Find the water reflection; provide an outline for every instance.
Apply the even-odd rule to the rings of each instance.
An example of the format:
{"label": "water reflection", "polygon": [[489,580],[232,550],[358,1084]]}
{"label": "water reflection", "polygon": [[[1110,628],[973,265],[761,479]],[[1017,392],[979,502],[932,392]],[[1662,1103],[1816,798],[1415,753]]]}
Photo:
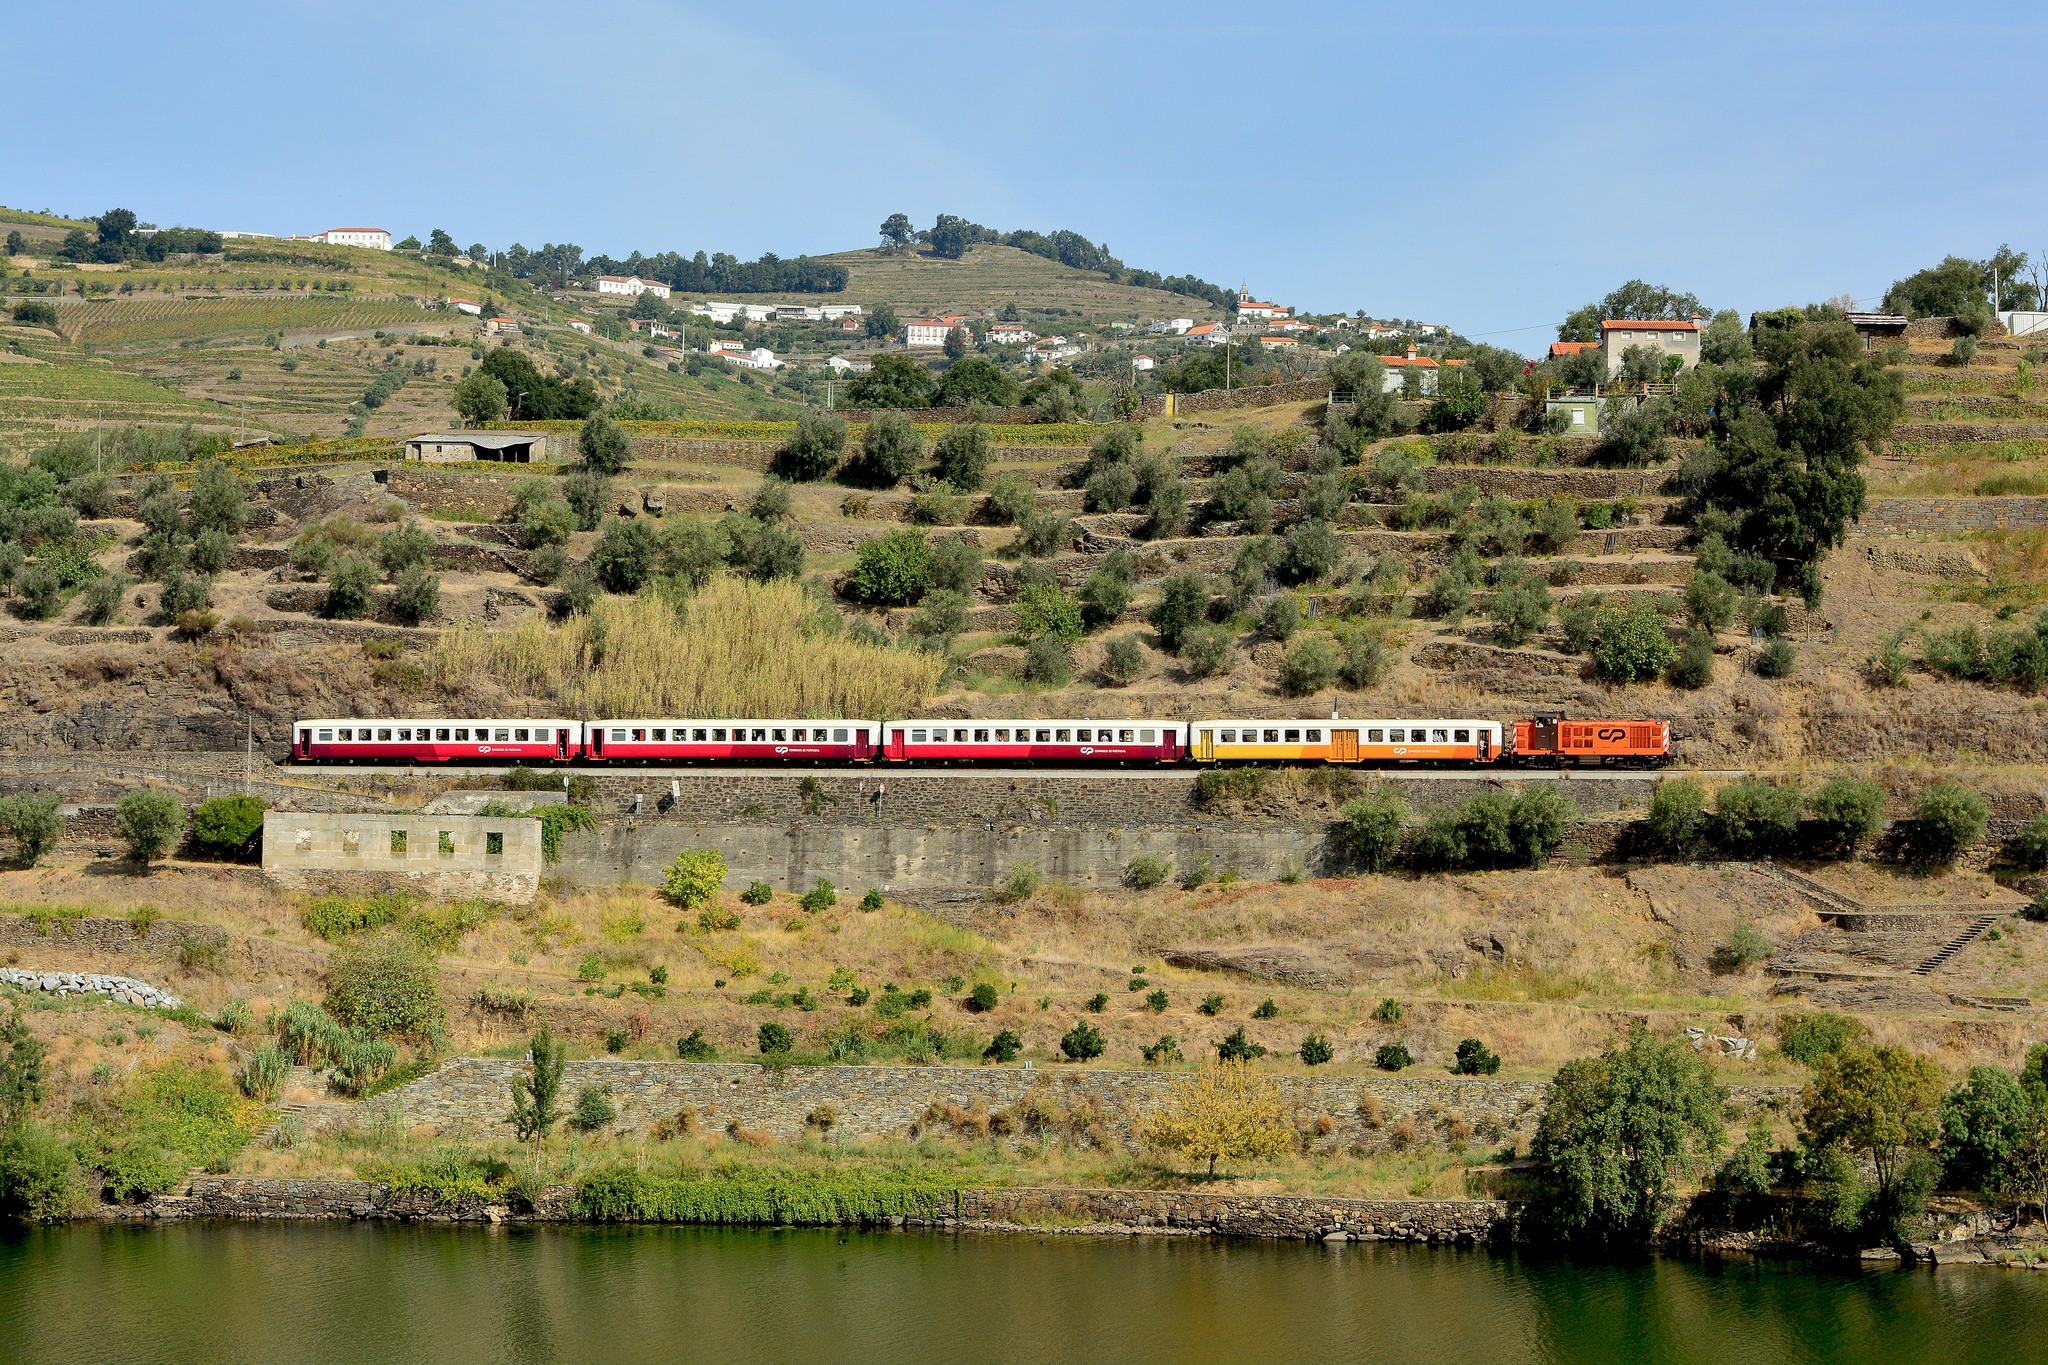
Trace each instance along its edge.
{"label": "water reflection", "polygon": [[0,1362],[440,1362],[837,1361],[1416,1362],[1921,1362],[1968,1365],[2048,1359],[2048,1278],[2001,1271],[1839,1273],[1793,1265],[1662,1261],[1587,1265],[1546,1257],[1380,1246],[702,1229],[445,1229],[373,1226],[173,1225],[167,1227],[34,1229],[0,1244]]}

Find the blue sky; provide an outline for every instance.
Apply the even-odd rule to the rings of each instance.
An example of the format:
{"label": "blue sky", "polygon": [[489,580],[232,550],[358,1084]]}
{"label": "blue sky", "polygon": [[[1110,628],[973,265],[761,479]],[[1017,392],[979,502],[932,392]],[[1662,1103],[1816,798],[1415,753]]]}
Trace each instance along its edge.
{"label": "blue sky", "polygon": [[2043,115],[2029,94],[2048,51],[2048,9],[2037,4],[1693,4],[1653,18],[1644,4],[1498,5],[1083,3],[700,4],[677,0],[221,3],[197,6],[104,2],[36,7],[0,32],[16,128],[0,146],[0,203],[77,213],[128,205],[149,221],[284,232],[363,224],[422,234],[443,225],[463,244],[574,240],[588,251],[822,252],[870,244],[888,212],[1088,233],[1133,265],[1237,284],[1308,310],[1354,309],[1447,322],[1501,344],[1538,350],[1562,314],[1633,275],[1693,291],[1713,306],[1766,307],[1847,293],[1873,303],[1892,279],[1949,252],[2048,251],[2048,177],[2028,169]]}

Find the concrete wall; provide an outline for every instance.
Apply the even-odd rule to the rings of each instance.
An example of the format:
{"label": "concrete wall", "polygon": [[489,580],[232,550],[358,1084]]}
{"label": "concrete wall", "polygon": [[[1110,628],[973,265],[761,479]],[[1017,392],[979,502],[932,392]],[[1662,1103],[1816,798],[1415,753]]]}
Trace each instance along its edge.
{"label": "concrete wall", "polygon": [[434,896],[484,896],[513,903],[531,902],[542,871],[541,831],[538,819],[455,815],[323,814],[272,811],[265,816],[262,863],[264,874],[283,887],[348,892],[410,890]]}

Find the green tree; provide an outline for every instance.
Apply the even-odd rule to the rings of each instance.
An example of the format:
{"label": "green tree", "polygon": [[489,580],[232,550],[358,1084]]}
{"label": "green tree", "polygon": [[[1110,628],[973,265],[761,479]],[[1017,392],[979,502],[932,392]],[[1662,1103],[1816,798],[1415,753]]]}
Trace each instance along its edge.
{"label": "green tree", "polygon": [[244,527],[247,515],[246,493],[241,483],[227,466],[217,459],[209,458],[199,463],[188,502],[188,524],[195,535],[210,531],[217,531],[231,537],[239,535]]}
{"label": "green tree", "polygon": [[885,251],[901,252],[907,250],[915,236],[915,229],[907,215],[899,212],[889,215],[880,226],[880,233]]}
{"label": "green tree", "polygon": [[376,548],[377,560],[385,573],[394,576],[410,568],[424,567],[430,559],[434,544],[432,537],[415,522],[407,521],[380,538]]}
{"label": "green tree", "polygon": [[[1814,1079],[1805,1088],[1801,1137],[1809,1153],[1808,1168],[1822,1171],[1822,1184],[1829,1186],[1838,1224],[1846,1230],[1857,1227],[1897,1241],[1902,1220],[1916,1212],[1932,1182],[1934,1164],[1931,1151],[1940,1134],[1941,1072],[1932,1061],[1900,1047],[1850,1047],[1822,1057]],[[1874,1172],[1874,1183],[1864,1182],[1857,1163]],[[1837,1159],[1823,1164],[1817,1158],[1833,1155]]]}
{"label": "green tree", "polygon": [[1740,604],[1740,598],[1734,587],[1716,573],[1697,570],[1686,584],[1685,595],[1687,618],[1698,628],[1714,631],[1724,630],[1735,620]]}
{"label": "green tree", "polygon": [[146,870],[151,862],[175,844],[184,833],[187,811],[171,792],[139,788],[124,794],[116,805],[116,828],[128,846],[131,857]]}
{"label": "green tree", "polygon": [[933,546],[922,532],[907,527],[865,540],[858,548],[850,585],[852,595],[862,602],[877,605],[909,605],[918,602],[931,587],[934,558]]}
{"label": "green tree", "polygon": [[631,455],[631,442],[619,423],[606,414],[600,413],[590,417],[584,422],[577,439],[578,451],[586,467],[608,476],[616,476],[626,467]]}
{"label": "green tree", "polygon": [[[377,580],[377,570],[366,560],[354,555],[348,555],[335,562],[329,574],[329,582],[322,606],[323,615],[338,619],[355,619],[370,613],[374,604],[373,588]],[[168,582],[165,591],[169,593]]]}
{"label": "green tree", "polygon": [[1945,782],[1932,785],[1921,793],[1913,805],[1912,854],[1923,863],[1939,866],[1951,865],[1961,853],[1981,840],[1988,825],[1989,807],[1980,796],[1957,783]]}
{"label": "green tree", "polygon": [[479,427],[504,419],[509,409],[509,401],[506,386],[499,378],[487,372],[477,371],[458,381],[451,394],[451,403],[458,414],[470,427]]}
{"label": "green tree", "polygon": [[934,444],[932,453],[936,475],[956,489],[971,491],[980,489],[993,456],[993,446],[987,427],[978,422],[970,421],[950,426]]}
{"label": "green tree", "polygon": [[895,411],[882,411],[874,414],[864,431],[858,455],[848,471],[862,482],[878,487],[891,487],[915,471],[925,453],[924,443],[907,414]]}
{"label": "green tree", "polygon": [[1052,580],[1030,583],[1018,596],[1016,606],[1020,631],[1029,639],[1051,634],[1070,644],[1085,632],[1081,603]]}
{"label": "green tree", "polygon": [[1602,679],[1611,683],[1627,683],[1650,680],[1661,674],[1677,652],[1667,635],[1665,619],[1648,600],[1640,598],[1625,604],[1610,600],[1600,607],[1592,648],[1593,659]]}
{"label": "green tree", "polygon": [[708,903],[722,888],[728,869],[721,852],[715,849],[683,851],[665,870],[664,896],[683,909],[692,909]]}
{"label": "green tree", "polygon": [[1394,790],[1376,790],[1343,805],[1341,812],[1346,840],[1366,871],[1377,873],[1387,871],[1397,858],[1408,815],[1406,803]]}
{"label": "green tree", "polygon": [[1727,1096],[1704,1059],[1681,1040],[1656,1040],[1639,1027],[1623,1047],[1608,1047],[1599,1057],[1568,1061],[1554,1076],[1532,1146],[1550,1222],[1563,1236],[1644,1245],[1677,1204],[1679,1189],[1711,1168],[1725,1139],[1722,1114]]}
{"label": "green tree", "polygon": [[987,357],[964,354],[940,374],[936,394],[937,405],[944,407],[967,407],[978,403],[996,407],[1014,406],[1018,401],[1021,389],[1016,379]]}
{"label": "green tree", "polygon": [[[876,356],[868,373],[858,375],[849,383],[845,397],[845,405],[852,408],[923,408],[932,406],[938,382],[926,366],[906,356],[884,354]],[[889,332],[894,330],[894,319],[891,311]]]}
{"label": "green tree", "polygon": [[1988,1194],[1996,1193],[2005,1170],[2024,1140],[2030,1116],[2030,1101],[2020,1082],[2001,1068],[1981,1065],[1970,1068],[1967,1079],[1944,1095],[1941,1105],[1941,1156],[1948,1188],[1978,1190]]}
{"label": "green tree", "polygon": [[605,527],[589,556],[589,566],[599,585],[609,592],[627,594],[637,592],[653,575],[659,560],[661,548],[659,533],[642,518],[614,519]]}
{"label": "green tree", "polygon": [[1632,278],[1602,298],[1573,311],[1559,328],[1557,339],[1561,341],[1600,342],[1599,324],[1605,320],[1686,320],[1704,311],[1697,296]]}
{"label": "green tree", "polygon": [[816,481],[829,477],[840,462],[848,437],[847,424],[837,414],[816,408],[807,408],[800,414],[796,428],[777,450],[775,457],[775,470],[781,477],[797,481]]}
{"label": "green tree", "polygon": [[516,1074],[511,1083],[512,1108],[509,1118],[516,1140],[532,1145],[537,1176],[540,1145],[560,1117],[560,1096],[566,1060],[564,1047],[554,1036],[550,1027],[544,1024],[531,1038],[528,1055],[532,1074]]}
{"label": "green tree", "polygon": [[1849,855],[1876,835],[1882,823],[1884,791],[1878,783],[1854,778],[1835,778],[1826,783],[1805,799],[1806,809],[1813,822],[1816,836],[1824,846],[1845,856]]}
{"label": "green tree", "polygon": [[193,811],[193,838],[195,843],[222,856],[244,856],[251,852],[261,835],[265,814],[265,805],[261,799],[250,795],[229,795],[210,799],[199,804]]}
{"label": "green tree", "polygon": [[1201,576],[1190,572],[1168,577],[1161,586],[1159,599],[1150,612],[1149,619],[1166,650],[1177,653],[1186,636],[1205,619],[1210,597],[1209,587]]}
{"label": "green tree", "polygon": [[1769,857],[1790,847],[1797,830],[1801,801],[1797,782],[1782,784],[1754,778],[1747,778],[1725,785],[1716,792],[1714,802],[1714,837],[1728,852],[1741,857]]}
{"label": "green tree", "polygon": [[1706,826],[1705,808],[1706,792],[1702,784],[1691,778],[1667,778],[1660,782],[1652,794],[1646,821],[1651,838],[1664,850],[1676,853],[1687,848],[1704,833]]}
{"label": "green tree", "polygon": [[411,566],[397,574],[390,606],[393,617],[403,625],[417,626],[434,616],[438,610],[441,586],[440,577],[420,566]]}
{"label": "green tree", "polygon": [[1062,423],[1078,421],[1088,409],[1087,392],[1081,380],[1072,370],[1061,368],[1038,376],[1025,385],[1022,396],[1023,403],[1032,408],[1043,422]]}
{"label": "green tree", "polygon": [[346,941],[334,950],[325,975],[327,1012],[342,1025],[374,1038],[401,1037],[424,1040],[435,1035],[445,1022],[445,1008],[440,995],[440,969],[432,948],[408,935],[395,933]]}
{"label": "green tree", "polygon": [[59,799],[53,795],[20,794],[0,798],[0,829],[15,840],[17,866],[33,867],[64,832],[67,822],[61,813]]}

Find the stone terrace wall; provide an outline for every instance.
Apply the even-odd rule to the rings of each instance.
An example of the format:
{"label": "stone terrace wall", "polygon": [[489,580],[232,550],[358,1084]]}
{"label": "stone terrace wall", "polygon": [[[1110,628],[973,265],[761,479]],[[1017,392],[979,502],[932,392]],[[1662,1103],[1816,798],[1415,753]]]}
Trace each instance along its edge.
{"label": "stone terrace wall", "polygon": [[[401,465],[382,472],[384,485],[394,495],[421,511],[466,513],[494,520],[510,514],[517,479],[506,475],[487,475],[426,468],[418,465]],[[542,478],[554,472],[554,466],[532,466],[530,475]]]}
{"label": "stone terrace wall", "polygon": [[72,950],[155,958],[170,956],[186,942],[226,946],[228,933],[218,926],[159,919],[142,935],[129,920],[109,917],[53,918],[40,924],[28,916],[0,915],[0,948],[63,948]]}
{"label": "stone terrace wall", "polygon": [[1202,1192],[1049,1188],[963,1190],[955,1201],[955,1218],[932,1221],[993,1227],[1098,1230],[1330,1241],[1393,1241],[1471,1245],[1509,1240],[1514,1236],[1520,1205],[1498,1200],[1358,1200],[1305,1196],[1215,1194]]}
{"label": "stone terrace wall", "polygon": [[2048,527],[2048,496],[1992,496],[1988,497],[1871,498],[1855,530],[1862,535],[1919,534],[1951,535],[1990,530]]}
{"label": "stone terrace wall", "polygon": [[1332,383],[1326,376],[1294,381],[1283,384],[1154,396],[1144,400],[1141,409],[1142,416],[1150,418],[1166,415],[1169,403],[1175,416],[1201,412],[1272,406],[1296,402],[1311,402],[1329,398]]}
{"label": "stone terrace wall", "polygon": [[[819,1105],[832,1107],[836,1133],[855,1139],[903,1136],[921,1128],[932,1105],[1013,1112],[1028,1100],[1072,1116],[1078,1110],[1116,1141],[1129,1142],[1133,1124],[1165,1102],[1175,1078],[1158,1072],[1008,1067],[849,1066],[768,1068],[755,1064],[597,1060],[567,1062],[565,1094],[591,1084],[608,1092],[618,1109],[617,1132],[643,1137],[692,1108],[698,1123],[719,1130],[732,1123],[787,1139],[802,1136]],[[1385,1146],[1403,1120],[1413,1122],[1419,1141],[1459,1118],[1474,1131],[1511,1129],[1534,1116],[1543,1100],[1544,1083],[1456,1077],[1400,1076],[1309,1076],[1272,1077],[1305,1120],[1327,1115],[1336,1125],[1320,1140],[1334,1148]],[[505,1131],[510,1081],[525,1068],[512,1060],[463,1058],[380,1099],[403,1122],[472,1138]],[[1738,1088],[1733,1102],[1744,1115],[1794,1102],[1795,1087]],[[1378,1102],[1375,1114],[1360,1113],[1364,1094]],[[327,1120],[346,1122],[355,1111],[345,1110]]]}
{"label": "stone terrace wall", "polygon": [[[737,468],[764,473],[772,466],[780,441],[736,438],[693,438],[654,436],[634,436],[630,438],[633,459],[637,462],[693,463]],[[992,453],[995,463],[1031,463],[1073,455],[1076,448],[1059,446],[994,446]]]}

